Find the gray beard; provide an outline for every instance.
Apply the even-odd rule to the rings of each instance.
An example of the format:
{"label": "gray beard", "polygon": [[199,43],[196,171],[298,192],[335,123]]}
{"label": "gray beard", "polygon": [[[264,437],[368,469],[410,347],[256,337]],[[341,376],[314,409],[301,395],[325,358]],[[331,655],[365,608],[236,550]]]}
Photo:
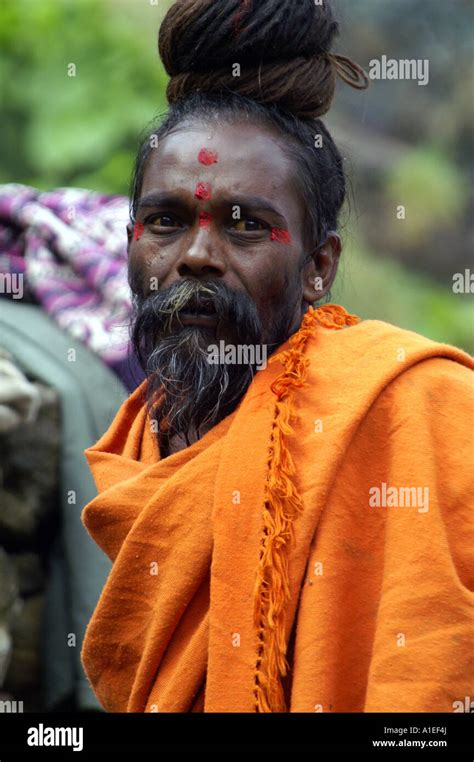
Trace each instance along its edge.
{"label": "gray beard", "polygon": [[[248,295],[231,291],[219,281],[200,281],[193,279],[175,284],[164,292],[141,295],[138,270],[131,273],[131,285],[135,303],[135,318],[132,324],[132,340],[135,351],[147,376],[146,395],[148,408],[160,448],[174,437],[183,437],[188,445],[218,423],[235,410],[251,384],[257,369],[257,365],[245,363],[209,363],[209,345],[218,343],[221,337],[226,336],[226,344],[259,346],[265,343],[268,356],[288,337],[292,311],[282,309],[265,332],[255,305]],[[211,298],[218,319],[217,328],[209,330],[201,326],[176,324],[175,316],[193,301]]]}
{"label": "gray beard", "polygon": [[[149,382],[147,386],[147,398],[152,417],[156,421],[159,432],[165,421],[167,434],[165,441],[176,435],[183,436],[189,446],[191,438],[197,439],[233,411],[245,394],[254,377],[256,369],[250,365],[211,364],[208,360],[208,346],[215,342],[215,338],[208,332],[196,326],[186,326],[177,333],[163,337],[153,350],[148,359]],[[160,403],[156,403],[160,389],[165,394]]]}

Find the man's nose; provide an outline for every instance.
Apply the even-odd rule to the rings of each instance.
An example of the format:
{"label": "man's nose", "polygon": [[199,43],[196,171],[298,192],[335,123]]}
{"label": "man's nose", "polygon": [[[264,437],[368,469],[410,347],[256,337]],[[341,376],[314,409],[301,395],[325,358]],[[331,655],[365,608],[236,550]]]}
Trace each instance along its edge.
{"label": "man's nose", "polygon": [[184,249],[177,265],[177,271],[181,277],[192,275],[196,276],[209,274],[218,275],[224,274],[225,270],[225,266],[222,249],[218,244],[211,230],[207,227],[200,227],[190,243]]}

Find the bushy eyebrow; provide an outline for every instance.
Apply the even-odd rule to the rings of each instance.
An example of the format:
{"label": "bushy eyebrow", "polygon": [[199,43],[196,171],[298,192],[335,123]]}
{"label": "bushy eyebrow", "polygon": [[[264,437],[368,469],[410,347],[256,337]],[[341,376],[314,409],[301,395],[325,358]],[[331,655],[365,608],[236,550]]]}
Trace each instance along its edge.
{"label": "bushy eyebrow", "polygon": [[282,220],[285,220],[284,216],[271,204],[269,200],[263,197],[250,195],[241,195],[237,194],[228,197],[224,197],[226,203],[227,203],[231,206],[238,206],[245,212],[265,211],[270,213]]}
{"label": "bushy eyebrow", "polygon": [[[218,203],[231,207],[238,206],[245,213],[266,212],[270,213],[286,224],[286,219],[265,197],[252,195],[240,194],[222,194]],[[139,209],[146,208],[150,208],[162,205],[185,208],[188,205],[181,195],[176,194],[167,191],[163,192],[152,192],[140,198],[138,205]]]}
{"label": "bushy eyebrow", "polygon": [[182,198],[176,194],[167,191],[165,192],[152,192],[140,198],[138,204],[138,208],[149,208],[162,205],[181,206],[186,206],[186,205]]}

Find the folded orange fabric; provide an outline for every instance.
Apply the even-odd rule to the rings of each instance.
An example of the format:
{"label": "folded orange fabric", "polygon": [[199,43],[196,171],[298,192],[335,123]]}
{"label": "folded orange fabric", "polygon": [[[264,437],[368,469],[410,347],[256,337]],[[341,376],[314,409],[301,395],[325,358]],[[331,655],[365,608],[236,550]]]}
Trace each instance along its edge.
{"label": "folded orange fabric", "polygon": [[86,453],[100,493],[83,511],[83,522],[92,536],[114,564],[88,628],[82,649],[83,666],[102,705],[109,712],[298,712],[449,711],[472,692],[473,550],[473,361],[464,352],[378,321],[359,321],[334,304],[306,313],[299,331],[277,350],[266,369],[260,370],[237,409],[193,445],[162,460],[148,421],[141,385],[122,406],[108,432]]}

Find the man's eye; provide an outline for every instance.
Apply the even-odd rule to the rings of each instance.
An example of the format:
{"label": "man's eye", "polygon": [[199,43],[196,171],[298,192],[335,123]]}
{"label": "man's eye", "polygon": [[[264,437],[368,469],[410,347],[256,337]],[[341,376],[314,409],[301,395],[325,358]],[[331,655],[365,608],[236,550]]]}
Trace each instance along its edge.
{"label": "man's eye", "polygon": [[232,225],[232,229],[236,230],[239,232],[257,232],[268,229],[267,227],[259,221],[250,218],[248,219],[242,219],[236,222]]}
{"label": "man's eye", "polygon": [[179,227],[179,224],[177,220],[173,215],[165,214],[155,214],[151,215],[145,219],[145,223],[153,225],[157,227]]}

